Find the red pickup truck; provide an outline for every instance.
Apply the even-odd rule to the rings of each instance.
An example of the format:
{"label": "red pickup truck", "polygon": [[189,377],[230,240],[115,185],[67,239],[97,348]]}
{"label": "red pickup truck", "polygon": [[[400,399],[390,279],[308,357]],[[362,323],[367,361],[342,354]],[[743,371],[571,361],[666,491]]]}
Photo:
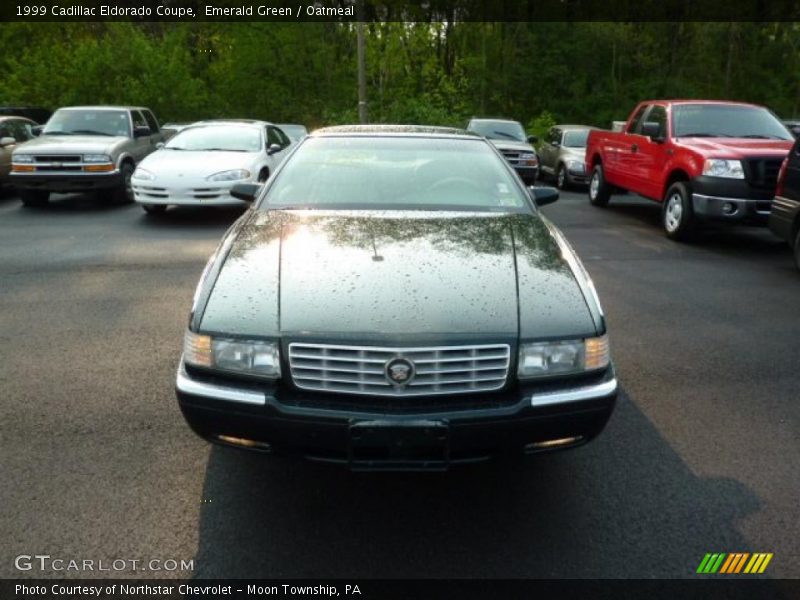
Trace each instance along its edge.
{"label": "red pickup truck", "polygon": [[586,168],[591,174],[588,193],[592,205],[605,206],[614,192],[627,190],[662,203],[662,224],[667,236],[674,239],[685,239],[700,220],[712,220],[767,223],[781,163],[793,145],[793,136],[774,114],[764,107],[738,102],[694,100],[654,100],[640,103],[631,114],[622,132],[594,130],[589,133],[586,154]]}

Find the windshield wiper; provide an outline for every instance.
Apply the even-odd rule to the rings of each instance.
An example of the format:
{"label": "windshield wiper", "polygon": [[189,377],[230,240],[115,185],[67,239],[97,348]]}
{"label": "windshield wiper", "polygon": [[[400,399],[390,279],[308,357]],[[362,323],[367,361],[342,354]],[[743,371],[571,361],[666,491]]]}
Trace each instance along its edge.
{"label": "windshield wiper", "polygon": [[108,133],[94,130],[90,130],[86,129],[84,130],[73,130],[72,133],[75,134],[100,135],[103,136],[113,136],[113,134]]}
{"label": "windshield wiper", "polygon": [[186,149],[181,147],[165,146],[164,149],[166,149],[180,151],[186,150]]}
{"label": "windshield wiper", "polygon": [[736,137],[726,134],[719,133],[699,132],[692,132],[694,133],[689,133],[677,135],[676,137],[726,137],[730,138],[731,137]]}
{"label": "windshield wiper", "polygon": [[768,139],[783,140],[785,139],[778,136],[760,134],[750,134],[746,135],[738,136],[742,138],[757,139]]}
{"label": "windshield wiper", "polygon": [[521,141],[520,139],[513,135],[505,132],[499,131],[492,131],[493,134],[500,135],[512,140],[517,141]]}
{"label": "windshield wiper", "polygon": [[42,135],[73,135],[73,133],[72,132],[64,131],[44,131],[43,130]]}

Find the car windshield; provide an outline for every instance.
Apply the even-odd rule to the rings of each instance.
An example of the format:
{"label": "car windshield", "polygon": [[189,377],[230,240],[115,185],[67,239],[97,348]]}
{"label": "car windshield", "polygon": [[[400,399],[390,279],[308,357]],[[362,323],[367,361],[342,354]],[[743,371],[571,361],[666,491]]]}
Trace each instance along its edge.
{"label": "car windshield", "polygon": [[55,112],[46,125],[43,131],[44,135],[92,135],[115,136],[130,136],[130,121],[128,112],[124,110],[90,110],[62,109]]}
{"label": "car windshield", "polygon": [[293,140],[298,140],[304,137],[308,133],[306,127],[302,125],[283,124],[278,126],[283,132]]}
{"label": "car windshield", "polygon": [[263,148],[260,128],[252,127],[245,127],[234,125],[209,125],[203,126],[189,127],[178,132],[170,139],[165,148],[175,150],[200,151],[223,151],[246,152],[257,152]]}
{"label": "car windshield", "polygon": [[481,139],[458,139],[423,137],[353,136],[307,138],[276,175],[261,206],[266,208],[454,210],[473,211],[526,212],[530,210],[525,194],[500,156]]}
{"label": "car windshield", "polygon": [[581,130],[573,130],[565,132],[563,145],[566,147],[579,148],[586,148],[589,132],[588,128]]}
{"label": "car windshield", "polygon": [[479,134],[489,139],[522,141],[526,141],[526,135],[521,123],[511,121],[472,121],[469,126],[468,130]]}
{"label": "car windshield", "polygon": [[793,137],[783,124],[766,108],[741,105],[711,104],[686,104],[673,106],[673,137],[724,137],[793,140]]}

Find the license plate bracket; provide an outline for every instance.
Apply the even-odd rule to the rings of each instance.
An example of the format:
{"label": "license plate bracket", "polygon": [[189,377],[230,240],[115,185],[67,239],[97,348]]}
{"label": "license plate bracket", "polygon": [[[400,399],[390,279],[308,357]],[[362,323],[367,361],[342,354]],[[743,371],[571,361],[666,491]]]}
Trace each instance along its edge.
{"label": "license plate bracket", "polygon": [[450,457],[450,428],[446,420],[419,420],[407,421],[371,420],[351,422],[349,429],[348,458],[351,469],[356,470],[445,470],[449,467]]}

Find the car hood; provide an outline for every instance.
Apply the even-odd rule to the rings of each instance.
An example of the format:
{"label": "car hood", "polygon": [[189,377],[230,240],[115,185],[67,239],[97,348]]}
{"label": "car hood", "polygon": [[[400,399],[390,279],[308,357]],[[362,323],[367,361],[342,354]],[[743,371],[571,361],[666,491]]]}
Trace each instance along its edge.
{"label": "car hood", "polygon": [[562,146],[560,149],[560,154],[563,158],[581,160],[585,158],[586,151],[586,147],[572,147]]}
{"label": "car hood", "polygon": [[438,340],[544,338],[594,336],[596,329],[580,288],[553,235],[538,216],[430,212],[256,211],[234,235],[228,255],[211,292],[200,322],[200,331],[255,336],[396,342]]}
{"label": "car hood", "polygon": [[180,151],[165,149],[161,149],[147,156],[140,164],[142,168],[156,175],[184,176],[189,177],[203,177],[223,171],[234,169],[248,169],[254,160],[255,153],[241,152],[203,151]]}
{"label": "car hood", "polygon": [[680,138],[676,141],[677,145],[693,150],[705,158],[746,158],[752,156],[773,156],[778,157],[785,156],[793,146],[794,141],[784,140],[754,139],[750,138],[688,138]]}
{"label": "car hood", "polygon": [[535,151],[531,144],[524,142],[518,142],[511,140],[505,140],[489,139],[489,141],[500,151],[506,150],[535,153]]}
{"label": "car hood", "polygon": [[130,141],[127,137],[94,136],[86,135],[66,135],[62,136],[56,135],[44,135],[28,141],[18,147],[15,152],[28,154],[32,153],[41,154],[76,154],[109,153],[118,145]]}

